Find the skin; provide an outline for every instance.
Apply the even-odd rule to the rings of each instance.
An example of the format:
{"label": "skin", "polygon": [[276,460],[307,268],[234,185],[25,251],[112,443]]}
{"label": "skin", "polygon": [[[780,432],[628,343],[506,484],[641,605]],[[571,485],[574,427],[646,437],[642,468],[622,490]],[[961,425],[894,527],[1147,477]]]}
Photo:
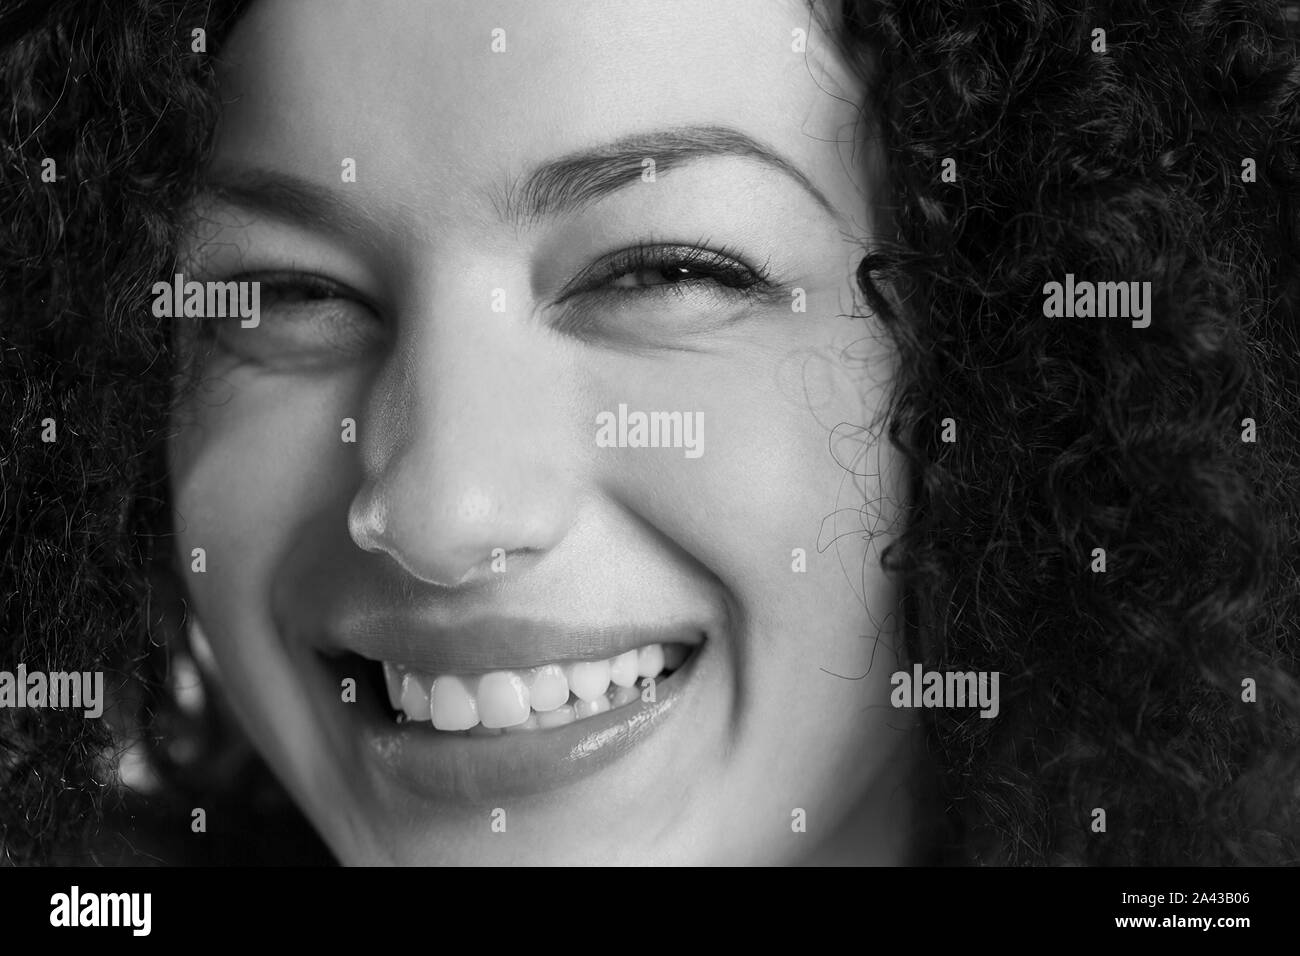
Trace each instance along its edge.
{"label": "skin", "polygon": [[[856,301],[851,271],[872,231],[874,147],[859,144],[858,88],[799,2],[726,0],[646,13],[636,4],[387,0],[383,5],[289,0],[254,5],[221,53],[226,104],[211,169],[237,182],[255,168],[296,174],[369,218],[342,231],[203,198],[182,257],[187,278],[223,280],[270,271],[309,272],[345,285],[350,296],[301,304],[266,296],[256,330],[227,319],[208,351],[193,319],[180,324],[182,348],[203,384],[178,394],[171,459],[179,561],[204,547],[207,571],[188,575],[191,600],[221,686],[248,734],[343,863],[777,863],[816,859],[885,863],[906,859],[908,712],[889,708],[889,673],[901,666],[899,592],[877,567],[905,482],[889,446],[854,427],[878,425],[893,360],[875,320]],[[351,587],[375,595],[405,593],[482,611],[655,623],[667,607],[728,622],[702,650],[700,678],[662,727],[611,766],[551,794],[444,806],[397,786],[352,749],[347,727],[353,713],[304,665],[321,608]],[[500,215],[512,186],[537,165],[640,131],[725,123],[779,152],[829,201],[830,213],[792,177],[743,155],[696,158],[560,215],[513,223]],[[702,244],[769,267],[775,290],[763,299],[741,297],[705,277],[669,291],[649,272],[559,303],[565,284],[608,253],[643,243]],[[619,407],[704,412],[704,454],[688,460],[679,449],[596,448],[595,415]],[[507,810],[507,833],[489,830],[493,808]],[[809,30],[807,52],[791,51],[793,29]],[[493,548],[508,552],[507,573],[490,570]],[[356,182],[342,182],[342,158],[356,159]],[[356,442],[341,441],[343,418],[356,420]],[[506,51],[490,51],[495,27],[506,29]],[[794,548],[807,551],[807,572],[792,571]],[[806,833],[791,826],[795,807],[806,812]],[[505,290],[506,311],[492,311],[494,289]],[[878,532],[863,532],[864,497]],[[794,312],[795,287],[805,290],[806,311]]]}

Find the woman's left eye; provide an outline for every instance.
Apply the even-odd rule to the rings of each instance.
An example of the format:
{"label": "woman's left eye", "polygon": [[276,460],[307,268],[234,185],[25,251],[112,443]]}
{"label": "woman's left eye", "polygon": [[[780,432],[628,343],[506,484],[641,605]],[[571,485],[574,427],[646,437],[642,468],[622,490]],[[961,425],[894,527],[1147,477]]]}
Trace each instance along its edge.
{"label": "woman's left eye", "polygon": [[[668,263],[663,265],[639,268],[622,274],[609,283],[610,287],[626,289],[669,285],[706,280],[718,281],[732,277],[711,270],[681,263]],[[741,287],[745,277],[740,276],[734,287]],[[719,283],[732,286],[728,281]]]}
{"label": "woman's left eye", "polygon": [[748,295],[771,290],[773,286],[765,267],[750,266],[733,253],[694,246],[638,246],[614,253],[599,260],[572,281],[561,294],[560,301],[582,294],[614,293],[686,294],[689,289],[710,286],[714,292]]}

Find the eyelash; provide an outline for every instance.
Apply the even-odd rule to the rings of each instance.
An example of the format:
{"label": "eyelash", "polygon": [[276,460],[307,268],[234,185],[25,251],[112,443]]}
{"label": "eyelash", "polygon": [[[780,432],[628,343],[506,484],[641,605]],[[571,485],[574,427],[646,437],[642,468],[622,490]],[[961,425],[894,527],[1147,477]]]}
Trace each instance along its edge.
{"label": "eyelash", "polygon": [[302,301],[314,301],[340,299],[360,301],[355,293],[339,283],[321,276],[310,273],[277,272],[252,274],[237,277],[243,279],[260,280],[263,296],[268,295],[282,297],[289,293],[302,293]]}
{"label": "eyelash", "polygon": [[[328,329],[329,348],[342,355],[373,347],[380,328],[372,323],[359,324],[352,320],[354,309],[361,308],[376,316],[368,301],[346,285],[314,273],[286,271],[253,271],[235,275],[222,281],[259,282],[261,312],[268,313],[278,308],[309,310],[296,317],[310,322],[314,329],[313,340],[299,351],[320,352],[321,333]],[[227,319],[204,317],[199,322],[199,338],[253,360],[270,346],[260,334],[249,335],[245,329],[232,330]],[[286,321],[283,325],[273,326],[273,319],[267,314],[258,328],[272,335],[291,336],[294,325]],[[292,351],[290,338],[270,339],[278,344],[271,348],[276,355]]]}
{"label": "eyelash", "polygon": [[[670,294],[684,294],[682,287],[709,280],[726,289],[740,294],[770,291],[774,286],[768,266],[748,266],[738,254],[724,247],[715,250],[703,246],[639,244],[608,255],[585,270],[567,284],[557,300],[562,302],[581,294],[602,291],[617,295],[644,294],[647,289],[659,289]],[[352,291],[340,284],[313,273],[248,273],[232,277],[237,281],[257,280],[261,282],[264,296],[281,296],[295,292],[302,293],[303,301],[357,298]],[[627,275],[645,271],[668,271],[672,269],[686,269],[701,274],[697,277],[645,287],[623,289],[605,288],[607,284]]]}
{"label": "eyelash", "polygon": [[[688,288],[704,281],[713,283],[731,293],[748,297],[773,291],[775,285],[767,265],[757,266],[748,265],[740,255],[725,247],[710,249],[705,241],[696,245],[658,244],[639,244],[610,254],[589,267],[568,283],[558,296],[558,304],[582,294],[595,293],[605,295],[685,295]],[[610,287],[609,283],[624,276],[646,271],[666,272],[675,269],[686,269],[700,274],[694,277],[647,286],[628,288]]]}
{"label": "eyelash", "polygon": [[[696,245],[643,243],[611,253],[585,269],[565,286],[557,298],[557,305],[586,296],[612,297],[626,301],[630,296],[686,296],[694,291],[698,294],[702,283],[711,286],[707,293],[735,298],[753,299],[780,292],[766,265],[756,267],[748,264],[736,253],[724,247],[712,249],[704,241]],[[260,281],[264,311],[282,305],[300,308],[323,302],[358,305],[376,315],[371,305],[347,286],[313,273],[273,272],[249,272],[232,277],[236,281]],[[615,280],[641,272],[654,271],[668,273],[674,270],[687,270],[693,275],[642,286],[619,287],[611,285]],[[343,347],[364,345],[374,333],[359,332],[352,323],[345,323],[340,339]],[[219,335],[214,322],[203,322],[204,338]]]}

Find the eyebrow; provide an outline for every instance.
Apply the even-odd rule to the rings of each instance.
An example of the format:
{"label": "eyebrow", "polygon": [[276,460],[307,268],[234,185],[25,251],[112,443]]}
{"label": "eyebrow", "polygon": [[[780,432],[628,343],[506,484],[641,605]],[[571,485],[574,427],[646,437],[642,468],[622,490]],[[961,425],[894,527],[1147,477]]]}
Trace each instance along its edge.
{"label": "eyebrow", "polygon": [[199,186],[198,197],[265,214],[289,222],[306,224],[334,232],[367,237],[393,232],[393,223],[358,202],[336,195],[315,182],[297,175],[261,167],[232,167],[217,170],[204,176]]}
{"label": "eyebrow", "polygon": [[809,178],[793,163],[746,134],[729,127],[711,125],[682,127],[629,135],[592,149],[575,152],[539,167],[508,192],[502,214],[513,222],[530,222],[551,215],[573,211],[642,179],[646,160],[653,160],[655,175],[703,158],[728,156],[758,160],[792,179],[832,216],[836,216],[836,210]]}
{"label": "eyebrow", "polygon": [[[655,175],[710,157],[739,157],[755,160],[787,176],[812,197],[832,217],[839,218],[836,209],[800,168],[757,140],[733,128],[713,125],[681,127],[633,134],[590,149],[573,152],[538,167],[512,183],[496,206],[503,220],[521,225],[576,210],[642,180],[646,160],[653,160]],[[350,198],[340,196],[313,181],[294,174],[261,167],[233,167],[211,171],[200,183],[199,197],[356,237],[372,237],[394,231],[393,220]]]}

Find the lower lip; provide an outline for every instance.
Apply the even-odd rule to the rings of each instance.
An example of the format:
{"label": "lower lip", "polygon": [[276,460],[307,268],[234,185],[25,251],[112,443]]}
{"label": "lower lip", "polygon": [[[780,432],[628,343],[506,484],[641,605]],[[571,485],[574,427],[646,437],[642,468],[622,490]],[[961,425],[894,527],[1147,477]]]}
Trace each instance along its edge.
{"label": "lower lip", "polygon": [[362,745],[384,773],[424,798],[469,805],[477,804],[488,798],[525,796],[548,792],[592,775],[629,752],[660,728],[693,683],[706,647],[702,643],[671,676],[655,683],[655,702],[638,700],[607,712],[553,728],[485,736],[440,733],[424,722],[397,723],[383,706],[366,707],[359,718]]}

